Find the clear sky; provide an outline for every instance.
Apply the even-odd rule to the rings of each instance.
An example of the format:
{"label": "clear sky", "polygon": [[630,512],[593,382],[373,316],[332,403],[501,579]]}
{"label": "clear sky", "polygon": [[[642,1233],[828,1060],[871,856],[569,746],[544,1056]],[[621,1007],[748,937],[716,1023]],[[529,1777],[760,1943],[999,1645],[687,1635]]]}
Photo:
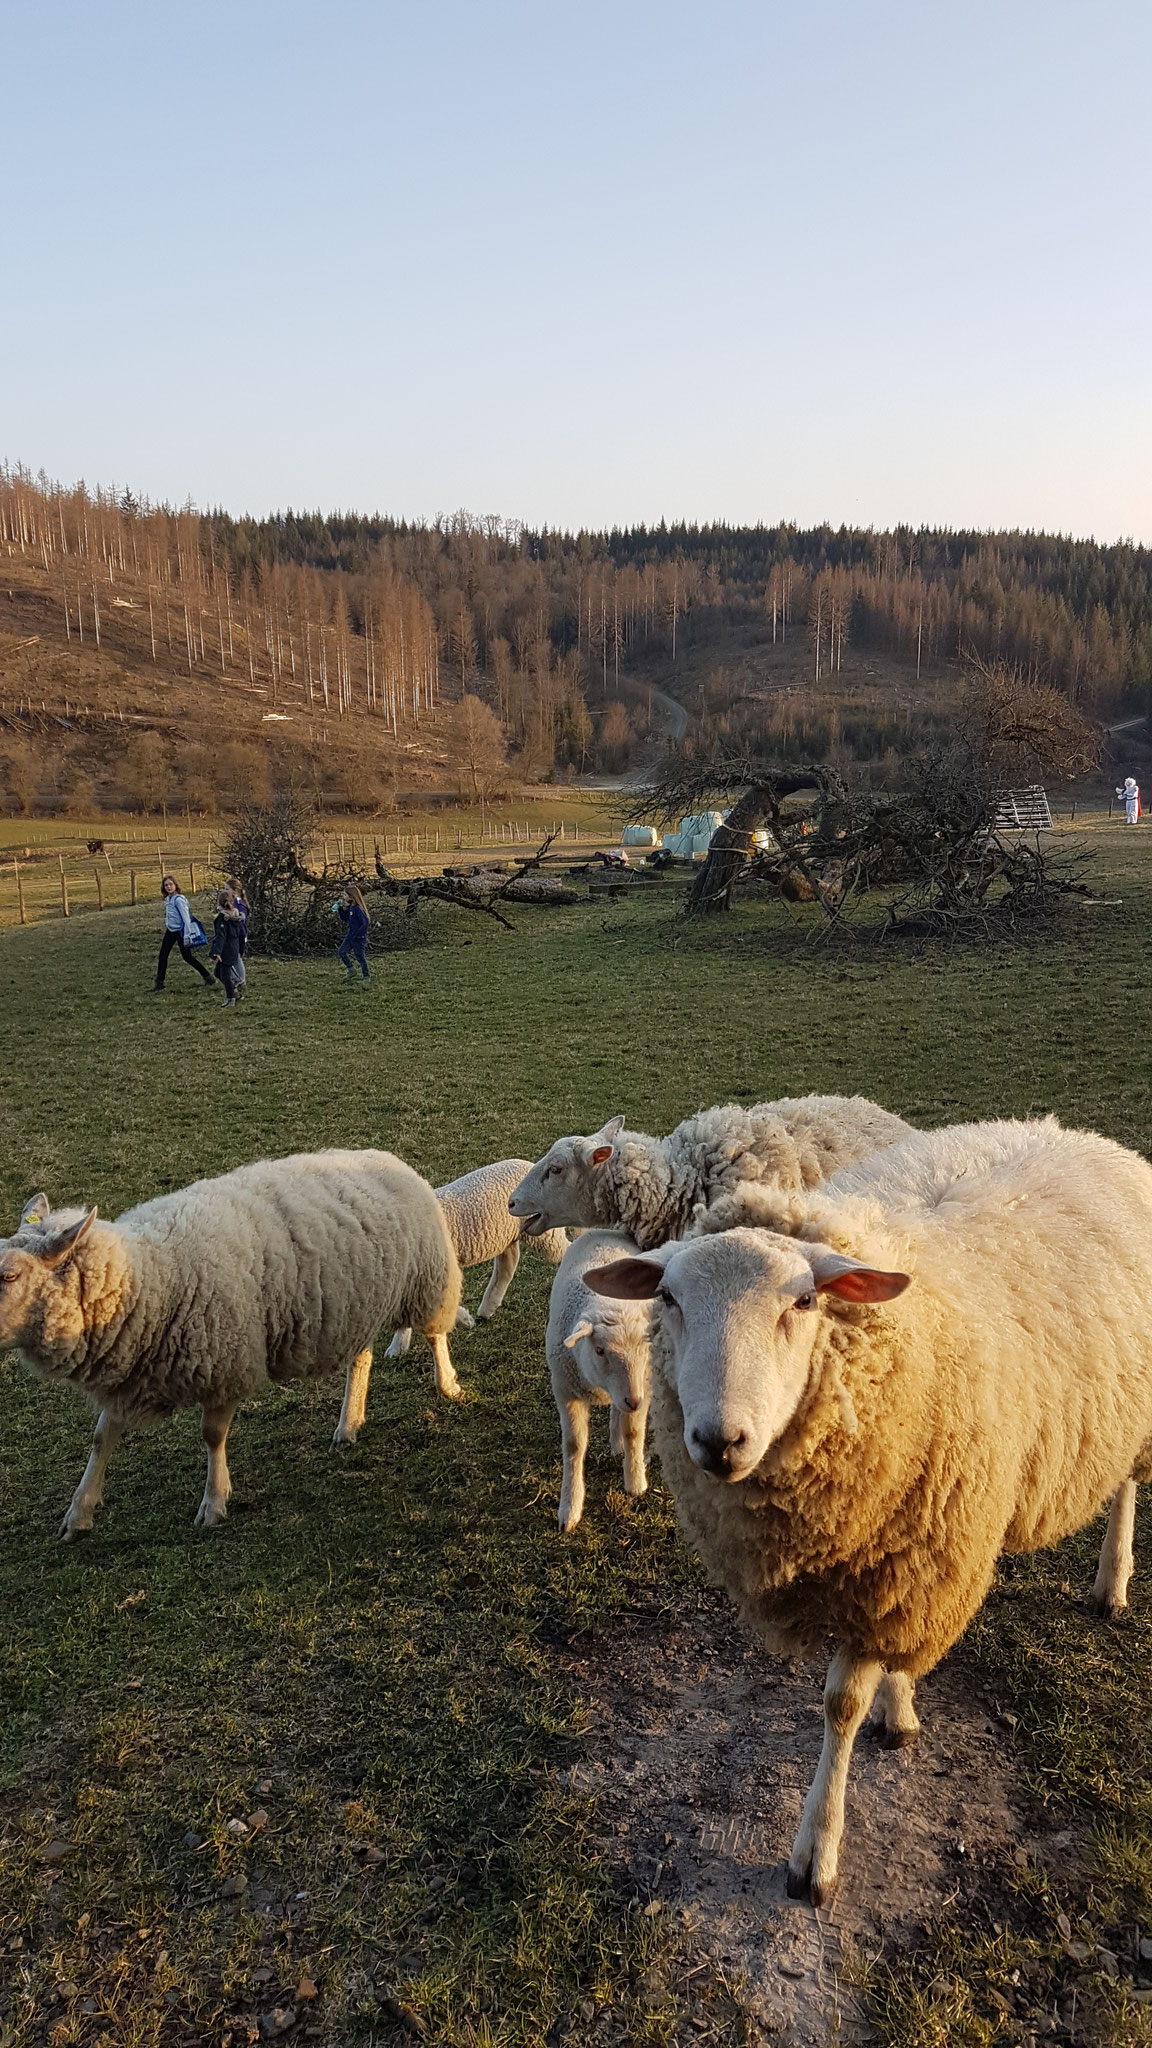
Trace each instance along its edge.
{"label": "clear sky", "polygon": [[256,511],[291,505],[431,516],[461,508],[565,527],[679,519],[1037,527],[1152,543],[1152,7],[1137,0],[707,0],[405,0],[183,0],[7,0],[2,20],[5,308],[0,323],[0,454],[62,478],[129,485],[149,497]]}

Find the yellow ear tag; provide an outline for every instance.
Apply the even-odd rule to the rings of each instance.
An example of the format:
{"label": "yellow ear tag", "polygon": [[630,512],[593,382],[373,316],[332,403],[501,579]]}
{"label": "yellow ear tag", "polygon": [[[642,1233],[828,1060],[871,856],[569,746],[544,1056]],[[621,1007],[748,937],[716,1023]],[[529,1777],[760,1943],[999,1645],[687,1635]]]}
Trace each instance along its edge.
{"label": "yellow ear tag", "polygon": [[34,1211],[29,1211],[23,1219],[26,1224],[39,1225],[43,1222],[43,1216],[38,1212]]}

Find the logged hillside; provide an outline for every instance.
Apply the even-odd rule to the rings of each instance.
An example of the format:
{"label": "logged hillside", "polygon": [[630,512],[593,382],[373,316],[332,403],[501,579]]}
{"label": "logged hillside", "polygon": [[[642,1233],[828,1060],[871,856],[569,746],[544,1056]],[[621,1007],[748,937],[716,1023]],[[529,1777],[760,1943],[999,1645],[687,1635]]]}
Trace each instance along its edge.
{"label": "logged hillside", "polygon": [[882,780],[949,718],[965,658],[1007,660],[1105,722],[1145,712],[1152,666],[1152,553],[1041,536],[690,527],[568,536],[461,517],[424,526],[378,518],[287,514],[259,521],[142,504],[129,493],[67,491],[20,470],[0,473],[0,804],[8,813],[191,810],[209,814],[289,786],[331,810],[384,811],[402,795],[456,792],[472,799],[529,783],[641,773],[670,726],[660,690],[686,707],[689,737],[730,738],[789,760],[817,755]]}

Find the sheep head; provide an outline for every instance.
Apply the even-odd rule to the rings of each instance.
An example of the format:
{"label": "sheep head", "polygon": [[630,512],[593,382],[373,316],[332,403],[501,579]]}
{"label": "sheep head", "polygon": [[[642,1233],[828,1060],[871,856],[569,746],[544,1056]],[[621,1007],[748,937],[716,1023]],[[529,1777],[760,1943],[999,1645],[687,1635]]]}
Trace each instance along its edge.
{"label": "sheep head", "polygon": [[623,1115],[610,1119],[599,1132],[588,1136],[568,1136],[557,1140],[521,1181],[508,1202],[511,1215],[521,1219],[521,1235],[535,1237],[562,1226],[592,1226],[599,1220],[593,1192],[595,1177],[613,1155],[614,1143],[624,1123]]}
{"label": "sheep head", "polygon": [[19,1228],[13,1237],[0,1241],[0,1348],[33,1343],[52,1319],[53,1298],[64,1283],[69,1262],[96,1218],[97,1210],[51,1212],[45,1196],[39,1194],[25,1204]]}
{"label": "sheep head", "polygon": [[667,1341],[668,1375],[683,1411],[685,1446],[696,1465],[729,1483],[748,1478],[791,1421],[807,1388],[812,1354],[821,1321],[821,1295],[856,1304],[891,1301],[909,1285],[909,1276],[865,1264],[830,1248],[759,1230],[739,1228],[667,1246],[641,1256],[621,1259],[586,1273],[586,1285],[613,1300],[655,1300]]}
{"label": "sheep head", "polygon": [[650,1315],[638,1305],[633,1306],[606,1302],[602,1311],[582,1319],[563,1342],[573,1354],[582,1376],[589,1385],[602,1388],[617,1410],[635,1413],[643,1406],[648,1386],[650,1343]]}

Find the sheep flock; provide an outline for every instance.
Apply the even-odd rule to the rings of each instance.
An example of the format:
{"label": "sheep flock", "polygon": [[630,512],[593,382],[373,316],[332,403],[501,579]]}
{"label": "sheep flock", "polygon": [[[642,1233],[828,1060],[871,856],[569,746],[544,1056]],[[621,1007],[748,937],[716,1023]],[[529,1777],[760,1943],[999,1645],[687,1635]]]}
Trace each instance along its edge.
{"label": "sheep flock", "polygon": [[1109,1511],[1092,1601],[1108,1617],[1127,1604],[1137,1483],[1152,1478],[1152,1166],[1119,1144],[1048,1120],[976,1123],[922,1132],[863,1097],[811,1096],[698,1111],[662,1138],[629,1131],[618,1115],[590,1135],[559,1137],[539,1160],[497,1160],[437,1189],[390,1152],[330,1150],[255,1163],[130,1209],[113,1223],[33,1194],[0,1251],[0,1348],[15,1347],[32,1374],[78,1388],[96,1413],[92,1453],[63,1520],[69,1540],[92,1529],[110,1458],[125,1431],[198,1407],[208,1465],[198,1522],[220,1523],[232,1492],[225,1449],[235,1410],[269,1385],[344,1373],[337,1444],[352,1443],[365,1421],[374,1341],[391,1330],[390,1355],[403,1356],[415,1332],[429,1343],[438,1393],[461,1398],[447,1338],[473,1321],[461,1304],[463,1269],[492,1262],[479,1317],[495,1314],[527,1247],[558,1265],[538,1370],[549,1374],[561,1436],[560,1532],[580,1524],[591,1412],[606,1406],[628,1493],[645,1492],[647,1426],[684,1535],[771,1653],[814,1654],[830,1641],[823,1750],[788,1862],[788,1891],[821,1905],[837,1886],[851,1748],[868,1714],[891,1746],[916,1740],[915,1684],[947,1654],[986,1597],[1000,1553],[1046,1547]]}

